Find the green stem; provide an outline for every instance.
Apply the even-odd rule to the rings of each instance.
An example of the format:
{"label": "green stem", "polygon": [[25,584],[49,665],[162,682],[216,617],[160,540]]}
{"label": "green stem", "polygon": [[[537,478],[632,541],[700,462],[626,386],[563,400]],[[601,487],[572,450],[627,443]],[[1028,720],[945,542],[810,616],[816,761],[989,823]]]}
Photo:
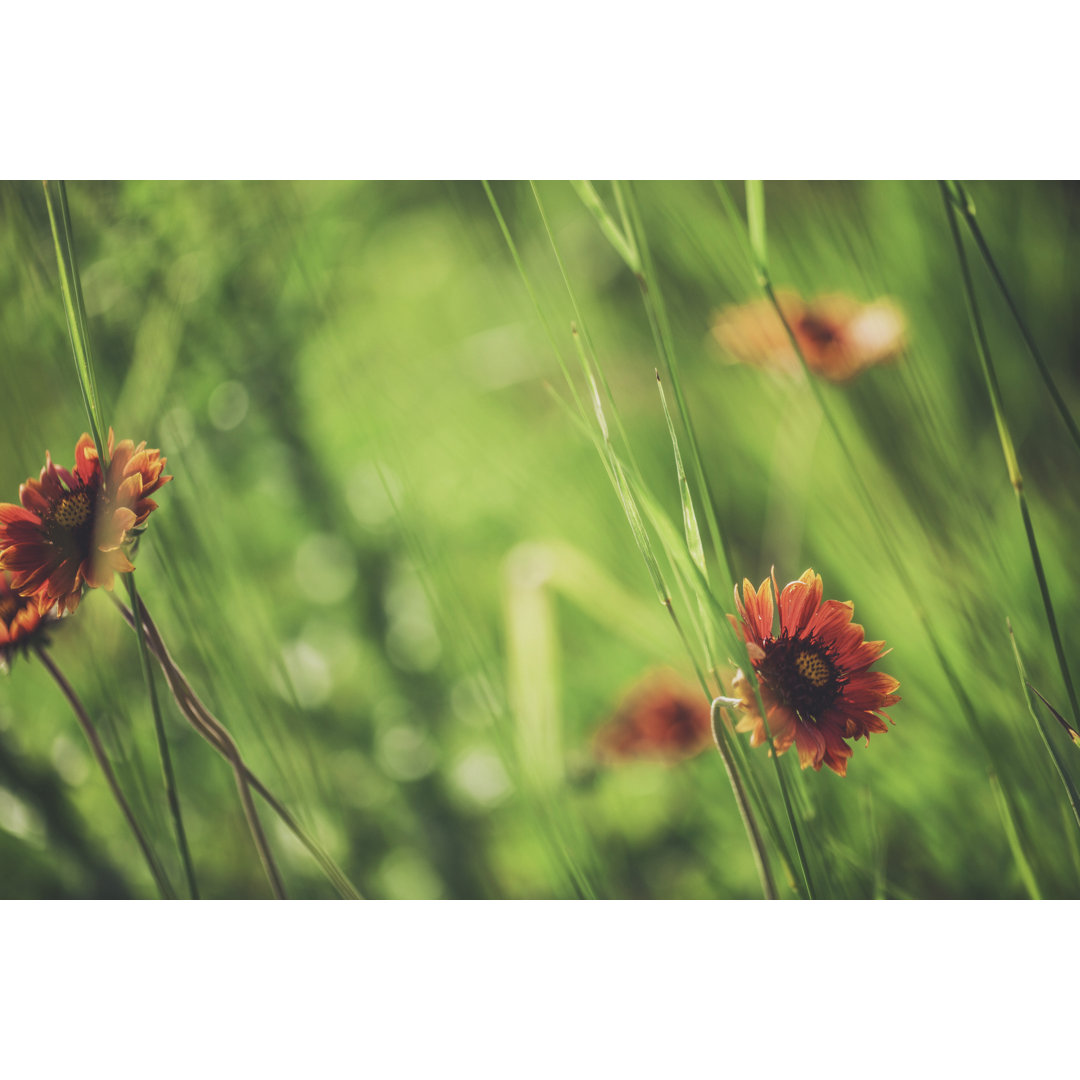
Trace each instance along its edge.
{"label": "green stem", "polygon": [[124,816],[142,852],[162,898],[169,899],[176,898],[162,867],[145,836],[123,792],[96,730],[76,693],[42,645],[38,644],[34,648],[35,653],[59,687],[72,709],[114,797]]}
{"label": "green stem", "polygon": [[664,302],[632,189],[628,189],[626,200],[636,236],[635,241],[641,257],[641,269],[636,274],[655,344],[664,362],[666,373],[674,392],[681,421],[687,433],[690,461],[694,477],[701,493],[701,499],[711,542],[719,563],[724,568],[727,583],[733,587],[736,580],[716,513],[714,497],[704,469],[694,426],[682,387],[676,352]]}
{"label": "green stem", "polygon": [[61,181],[44,181],[43,185],[59,274],[61,291],[79,383],[94,439],[103,467],[107,468],[107,444],[103,437],[102,412],[96,384],[93,361],[67,200],[65,183]]}
{"label": "green stem", "polygon": [[721,756],[731,785],[736,794],[737,802],[745,829],[754,837],[752,847],[759,876],[761,880],[766,899],[773,900],[777,899],[776,886],[764,852],[764,845],[756,823],[749,811],[749,805],[723,726],[722,711],[727,699],[717,698],[711,704],[711,724],[714,741]]}
{"label": "green stem", "polygon": [[1023,695],[1029,712],[1066,793],[1078,827],[1080,827],[1080,797],[1056,749],[1053,745],[1035,709],[1029,693],[1026,673],[1013,631],[1011,620],[1006,620]]}
{"label": "green stem", "polygon": [[[141,608],[148,649],[157,660],[181,712],[200,736],[206,740],[233,768],[250,829],[275,892],[283,890],[278,873],[250,799],[245,797],[248,786],[257,792],[312,855],[342,896],[348,899],[362,899],[361,895],[331,858],[307,833],[243,761],[238,748],[230,733],[204,705],[170,655],[156,626],[143,604]],[[134,614],[120,602],[113,599],[129,626],[135,627]]]}
{"label": "green stem", "polygon": [[[157,745],[167,800],[191,898],[199,899],[198,889],[182,816],[175,776],[153,675],[141,625],[136,623],[136,635],[140,664],[150,700]],[[134,610],[145,611],[137,591],[133,571],[123,577]]]}
{"label": "green stem", "polygon": [[1050,594],[1024,491],[1023,482],[1002,402],[1000,388],[975,295],[974,287],[956,220],[956,211],[946,184],[942,181],[940,186],[961,272],[968,315],[999,436],[1010,482],[1015,492],[1058,664],[1068,695],[1075,723],[1080,726],[1080,706],[1064,651]]}
{"label": "green stem", "polygon": [[[728,743],[719,713],[723,707],[740,703],[724,697],[717,697],[711,700],[710,709],[713,737],[722,758],[743,824],[750,842],[765,899],[774,900],[778,898],[775,882],[769,863],[763,839],[742,779]],[[695,657],[692,649],[674,609],[670,596],[664,599],[664,605],[694,666],[696,675],[707,698],[712,698],[707,680]]]}
{"label": "green stem", "polygon": [[[274,895],[276,899],[286,899],[284,885],[264,833],[252,800],[245,767],[235,743],[227,732],[214,721],[216,739],[215,744],[232,766],[242,806],[253,841]],[[139,620],[131,619],[130,623],[141,638],[141,631],[145,631],[152,648],[156,644],[161,652],[165,652],[160,636],[144,605],[139,600],[138,609],[143,617]],[[191,717],[174,683],[170,669],[163,666],[167,683],[190,721]],[[184,685],[191,698],[195,697],[185,679]],[[200,721],[206,722],[198,713]]]}
{"label": "green stem", "polygon": [[1080,450],[1080,429],[1071,414],[1016,304],[992,255],[976,218],[974,205],[964,189],[954,181],[961,198],[952,201],[958,207],[987,267],[1001,292],[1050,395],[1076,447]]}

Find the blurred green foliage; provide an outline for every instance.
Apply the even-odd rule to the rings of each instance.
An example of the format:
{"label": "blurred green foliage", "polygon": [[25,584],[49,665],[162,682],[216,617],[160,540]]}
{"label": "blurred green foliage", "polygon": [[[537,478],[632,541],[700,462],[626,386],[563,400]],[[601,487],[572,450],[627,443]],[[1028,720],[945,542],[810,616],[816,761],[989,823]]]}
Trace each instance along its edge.
{"label": "blurred green foliage", "polygon": [[[161,447],[172,475],[138,553],[139,588],[179,663],[264,777],[370,897],[758,897],[755,867],[719,760],[711,751],[682,764],[597,765],[590,740],[629,685],[658,665],[692,670],[653,590],[600,459],[552,395],[569,396],[556,360],[478,183],[163,183],[70,184],[69,199],[104,408],[118,434]],[[827,896],[1008,897],[1025,895],[990,786],[986,754],[973,739],[915,615],[921,602],[976,707],[1021,812],[1020,829],[1044,896],[1076,896],[1080,879],[1078,832],[1021,696],[1004,619],[1011,618],[1031,681],[1066,714],[1067,704],[970,333],[941,198],[933,183],[765,184],[772,279],[811,295],[893,296],[910,318],[910,345],[901,360],[824,391],[921,593],[908,597],[885,560],[845,460],[804,383],[726,362],[708,331],[714,310],[758,296],[739,235],[710,184],[656,182],[633,187],[672,324],[687,397],[736,573],[760,582],[774,565],[781,584],[812,566],[823,575],[827,597],[854,600],[856,620],[895,649],[879,666],[902,681],[893,730],[856,749],[847,777],[799,772],[793,753],[781,760],[793,780]],[[58,690],[37,662],[24,661],[0,685],[0,892],[7,897],[152,896],[153,885]],[[65,466],[86,423],[70,352],[41,186],[0,184],[1,500],[16,501],[19,482],[40,469],[46,448]],[[679,523],[679,490],[653,369],[659,365],[637,285],[568,184],[539,185],[581,310],[643,474]],[[971,184],[983,231],[1072,411],[1080,411],[1077,192],[1071,184]],[[982,306],[1067,654],[1075,655],[1080,594],[1072,562],[1080,520],[1078,460],[1006,309],[972,251]],[[53,635],[53,654],[98,722],[178,884],[135,641],[104,594],[93,594]],[[268,895],[226,765],[184,727],[166,694],[175,765],[201,891],[212,898]],[[492,185],[564,355],[572,358],[571,307],[528,184]],[[292,896],[334,895],[306,853],[265,815]],[[771,793],[773,768],[759,749],[747,761]],[[1080,755],[1057,729],[1050,733],[1076,778]],[[543,713],[549,728],[530,731],[528,712]]]}

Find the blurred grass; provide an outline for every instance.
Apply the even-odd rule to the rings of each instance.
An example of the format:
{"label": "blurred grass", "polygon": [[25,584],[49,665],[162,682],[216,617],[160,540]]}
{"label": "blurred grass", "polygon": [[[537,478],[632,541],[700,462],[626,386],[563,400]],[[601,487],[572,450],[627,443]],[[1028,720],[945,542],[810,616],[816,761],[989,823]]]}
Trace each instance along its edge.
{"label": "blurred grass", "polygon": [[[139,552],[139,588],[178,661],[252,764],[369,897],[581,896],[571,863],[599,897],[759,897],[753,859],[716,754],[675,765],[596,766],[589,741],[627,686],[655,665],[691,671],[595,451],[546,389],[565,383],[480,184],[69,184],[102,410],[121,436],[160,445],[172,474]],[[744,243],[711,184],[657,182],[632,187],[734,575],[789,580],[813,565],[831,597],[854,600],[856,620],[895,649],[880,666],[902,681],[894,729],[855,750],[847,777],[799,772],[792,753],[780,759],[813,844],[825,896],[1016,897],[1026,895],[984,762],[876,534],[844,459],[806,385],[725,363],[707,331],[714,309],[759,295]],[[909,315],[911,344],[902,360],[821,390],[885,515],[891,535],[1004,772],[1040,892],[1049,898],[1078,895],[1077,823],[1021,693],[1005,619],[1012,619],[1028,679],[1063,713],[1067,702],[969,329],[948,225],[934,184],[765,184],[771,279],[805,294],[892,295]],[[153,885],[48,676],[21,662],[1,684],[0,830],[4,896],[154,895]],[[638,283],[569,184],[537,184],[580,311],[575,315],[528,184],[491,185],[564,356],[573,357],[570,321],[584,319],[643,478],[681,534],[683,511],[654,371],[660,364]],[[49,450],[65,466],[86,423],[71,361],[40,184],[0,184],[0,342],[6,422],[0,429],[0,499],[12,501]],[[971,184],[983,233],[1067,405],[1080,410],[1077,191],[1068,184]],[[1076,452],[991,278],[971,264],[1067,658],[1075,657],[1079,594],[1070,556],[1080,522]],[[168,834],[134,640],[105,597],[92,594],[54,636],[54,655],[100,724],[146,776],[145,815]],[[208,897],[267,895],[228,770],[165,706],[199,888]],[[542,792],[520,752],[522,662],[545,675]],[[302,848],[267,821],[291,896],[330,897],[334,892]],[[1079,756],[1056,724],[1046,730],[1074,783]],[[744,756],[764,789],[774,790],[773,766],[757,750]],[[524,629],[544,636],[544,653],[525,650]],[[594,184],[596,196],[616,208],[610,185]]]}

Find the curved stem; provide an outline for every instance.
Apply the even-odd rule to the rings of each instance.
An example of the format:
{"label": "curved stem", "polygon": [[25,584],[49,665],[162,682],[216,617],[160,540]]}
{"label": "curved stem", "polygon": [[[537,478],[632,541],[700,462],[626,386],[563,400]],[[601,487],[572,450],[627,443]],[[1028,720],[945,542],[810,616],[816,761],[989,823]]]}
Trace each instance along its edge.
{"label": "curved stem", "polygon": [[759,875],[762,881],[766,899],[777,900],[776,886],[764,854],[764,846],[755,820],[750,812],[747,798],[726,738],[721,717],[721,710],[731,699],[720,697],[714,700],[711,705],[711,724],[714,741],[719,751],[729,778],[744,825],[753,840],[752,847]]}
{"label": "curved stem", "polygon": [[[257,792],[310,853],[341,895],[349,899],[362,899],[361,895],[332,859],[307,833],[244,762],[232,736],[200,700],[170,655],[155,624],[142,603],[141,610],[148,649],[158,661],[171,691],[184,716],[196,731],[232,765],[243,802],[249,786]],[[254,835],[266,842],[248,794],[245,810]],[[113,596],[113,601],[129,625],[134,629],[135,621],[132,612]],[[277,870],[268,848],[260,848],[260,857],[264,851],[269,858],[268,876]]]}
{"label": "curved stem", "polygon": [[140,827],[120,786],[97,732],[76,693],[42,645],[38,644],[34,648],[35,653],[57,684],[69,703],[112,792],[144,856],[162,897],[169,899],[176,898],[159,862]]}
{"label": "curved stem", "polygon": [[[166,795],[191,898],[196,900],[199,896],[191,856],[183,821],[178,792],[165,730],[143,634],[137,630],[136,634],[141,668],[149,694],[159,755]],[[142,610],[142,603],[136,588],[133,572],[125,576],[125,582],[133,607],[137,606]]]}
{"label": "curved stem", "polygon": [[[190,720],[194,712],[202,723],[195,725],[200,732],[213,731],[211,741],[232,767],[242,807],[257,851],[276,899],[286,899],[282,880],[260,822],[251,796],[246,770],[237,746],[229,733],[205,710],[194,709],[190,713],[185,709],[185,714]],[[161,638],[144,605],[140,599],[139,608],[142,617],[138,625],[132,620],[133,627],[141,626],[148,641],[156,643],[159,653],[168,656]],[[185,679],[182,689],[175,677],[176,667],[171,665],[162,665],[166,680],[179,703],[182,697],[190,701],[194,696]]]}

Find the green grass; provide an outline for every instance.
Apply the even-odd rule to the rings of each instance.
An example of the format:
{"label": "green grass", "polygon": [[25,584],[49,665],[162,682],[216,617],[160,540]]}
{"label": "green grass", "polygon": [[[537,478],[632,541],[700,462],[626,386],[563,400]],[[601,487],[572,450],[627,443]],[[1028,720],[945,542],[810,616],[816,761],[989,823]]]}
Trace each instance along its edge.
{"label": "green grass", "polygon": [[[193,691],[236,740],[247,766],[366,897],[761,897],[763,880],[724,766],[715,750],[678,765],[599,766],[590,741],[627,687],[652,667],[671,666],[717,693],[744,659],[725,622],[733,581],[792,580],[810,565],[823,575],[826,597],[855,601],[855,620],[894,649],[879,665],[902,682],[892,729],[855,748],[846,778],[800,771],[793,751],[775,761],[736,735],[729,746],[780,897],[807,892],[778,781],[784,779],[815,894],[831,898],[1078,896],[1077,748],[1024,680],[1070,721],[1080,595],[1071,557],[1080,521],[1074,415],[1080,410],[1077,197],[1065,184],[969,184],[979,239],[957,213],[971,276],[966,289],[943,199],[934,183],[775,184],[744,188],[703,183],[492,183],[506,235],[481,184],[69,184],[67,193],[102,425],[162,449],[172,474],[138,550],[138,590]],[[155,895],[154,880],[56,687],[39,663],[18,661],[0,686],[0,824],[6,896]],[[0,501],[43,466],[46,447],[66,466],[86,422],[41,184],[0,184],[0,259],[5,423],[0,429]],[[896,299],[910,318],[910,345],[901,360],[834,387],[727,363],[708,332],[715,309],[762,297],[757,262],[775,288]],[[179,891],[182,875],[135,638],[105,595],[92,593],[54,634],[51,653],[96,723],[132,805]],[[259,898],[270,894],[229,763],[194,732],[159,679],[161,706],[200,895]],[[289,897],[333,897],[335,884],[265,803],[258,813]],[[1002,442],[967,312],[976,302],[1006,430],[1023,474],[1024,517],[1002,461]],[[1042,590],[1026,522],[1034,523]]]}

